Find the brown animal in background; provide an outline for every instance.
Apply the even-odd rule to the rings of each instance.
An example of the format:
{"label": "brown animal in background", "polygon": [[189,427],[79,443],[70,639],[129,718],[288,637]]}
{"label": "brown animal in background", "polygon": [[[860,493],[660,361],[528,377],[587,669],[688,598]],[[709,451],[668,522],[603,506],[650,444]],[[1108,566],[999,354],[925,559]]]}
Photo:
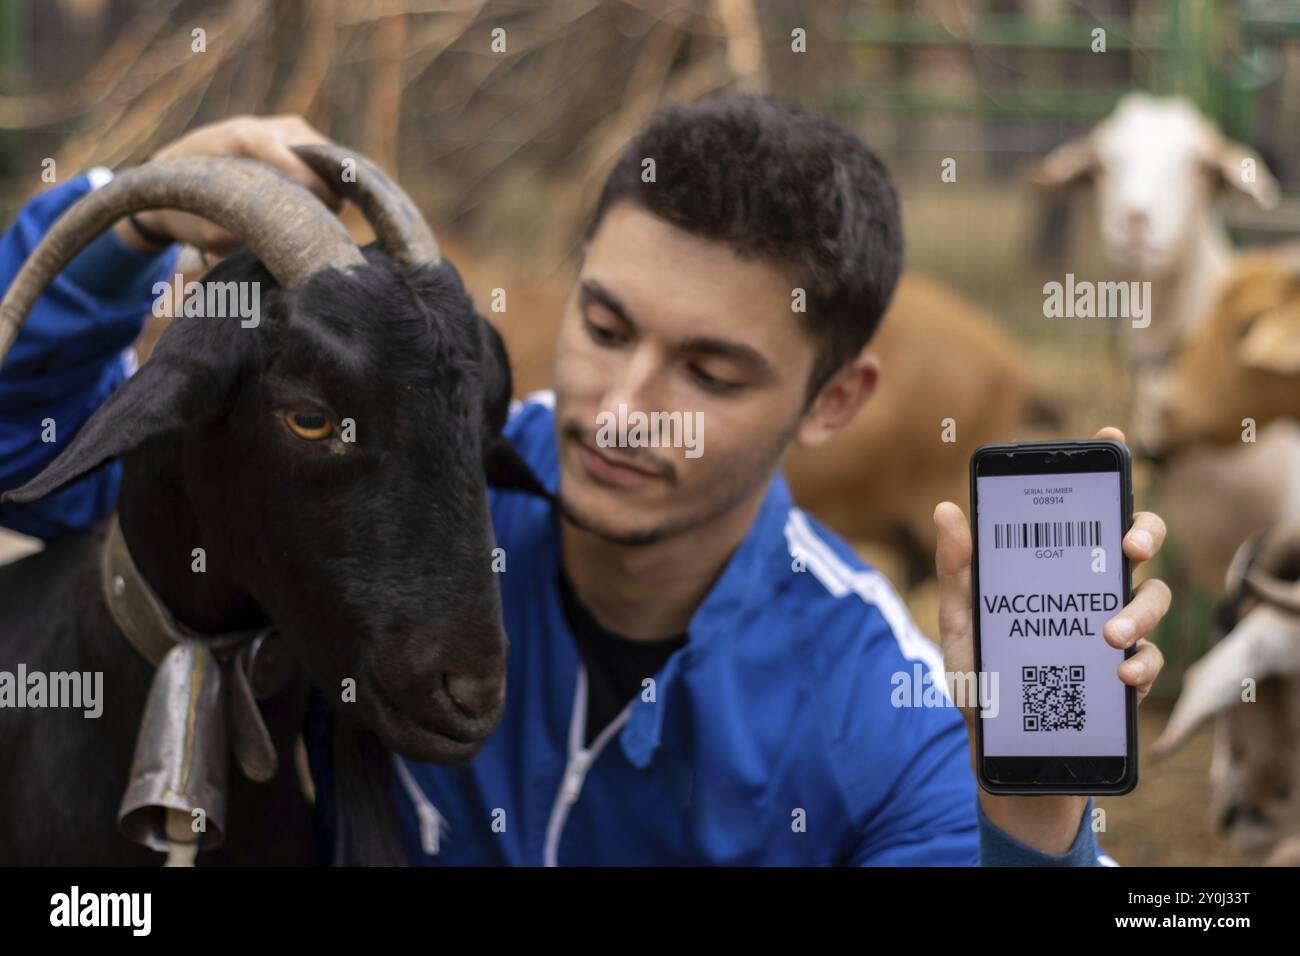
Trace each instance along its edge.
{"label": "brown animal in background", "polygon": [[[1021,350],[993,317],[938,281],[908,272],[901,279],[892,303],[867,350],[880,358],[881,372],[876,394],[850,424],[820,449],[792,451],[784,467],[797,502],[851,541],[878,541],[898,549],[907,561],[908,584],[914,585],[932,576],[936,541],[932,514],[941,499],[967,504],[969,455],[981,444],[1023,438],[1029,425],[1061,427],[1055,410],[1035,391]],[[941,440],[946,418],[955,421],[955,442]]]}
{"label": "brown animal in background", "polygon": [[1246,254],[1237,258],[1208,318],[1195,330],[1159,387],[1158,428],[1147,443],[1157,453],[1168,454],[1202,442],[1237,444],[1242,440],[1243,419],[1252,418],[1259,428],[1279,418],[1300,419],[1300,246]]}
{"label": "brown animal in background", "polygon": [[[935,540],[932,515],[935,504],[946,499],[964,504],[968,499],[968,463],[971,452],[980,444],[1023,437],[1027,424],[1061,426],[1053,410],[1034,392],[1021,351],[992,317],[937,281],[910,272],[902,277],[890,307],[867,349],[880,358],[882,369],[876,393],[853,421],[821,449],[792,451],[783,467],[797,503],[853,543],[872,542],[888,546],[903,558],[909,585],[932,577]],[[569,291],[563,283],[496,281],[461,248],[451,247],[447,255],[461,270],[481,309],[503,334],[510,357],[517,396],[550,386],[555,337]],[[493,287],[505,290],[505,312],[491,312]],[[955,421],[955,442],[943,442],[941,431],[949,417]]]}
{"label": "brown animal in background", "polygon": [[[1275,525],[1300,521],[1300,253],[1284,248],[1239,256],[1203,321],[1184,343],[1168,371],[1155,383],[1153,425],[1137,449],[1164,464],[1163,510],[1177,517],[1188,569],[1198,581],[1218,592],[1232,555],[1244,539]],[[1243,419],[1253,419],[1258,430],[1254,442],[1245,442]]]}

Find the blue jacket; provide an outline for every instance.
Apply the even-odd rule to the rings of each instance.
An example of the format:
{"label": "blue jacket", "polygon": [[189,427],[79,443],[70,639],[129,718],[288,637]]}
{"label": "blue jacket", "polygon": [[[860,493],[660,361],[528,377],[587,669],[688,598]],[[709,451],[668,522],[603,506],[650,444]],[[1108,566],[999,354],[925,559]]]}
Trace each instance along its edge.
{"label": "blue jacket", "polygon": [[[41,472],[128,374],[123,355],[139,334],[152,303],[151,285],[171,278],[176,257],[175,247],[155,256],[128,248],[109,232],[96,241],[55,278],[35,304],[26,323],[0,369],[0,492],[14,489]],[[113,510],[122,466],[115,461],[47,499],[26,506],[0,505],[0,525],[45,540],[85,528]],[[55,220],[73,203],[113,176],[108,169],[96,168],[31,199],[21,210],[14,224],[0,238],[0,289],[7,290],[21,266]],[[54,442],[43,441],[46,420],[52,420]]]}
{"label": "blue jacket", "polygon": [[[898,674],[935,673],[944,688],[941,650],[918,630],[892,586],[831,532],[793,505],[784,477],[772,480],[754,524],[688,625],[689,643],[670,658],[649,687],[585,750],[584,671],[557,589],[559,529],[556,509],[544,499],[513,492],[491,491],[493,526],[507,563],[501,578],[504,622],[510,641],[506,707],[501,725],[469,766],[454,768],[396,759],[400,819],[410,862],[434,864],[587,865],[650,864],[795,865],[1096,865],[1107,861],[1091,834],[1091,799],[1070,852],[1056,856],[1033,851],[992,824],[979,809],[966,730],[955,706],[895,707],[891,702]],[[541,392],[514,406],[505,433],[549,489],[559,481],[551,393]]]}
{"label": "blue jacket", "polygon": [[[470,766],[451,768],[396,759],[394,796],[410,862],[433,864],[1097,865],[1106,861],[1090,829],[1091,799],[1071,850],[1058,856],[1031,850],[991,824],[979,808],[965,729],[954,706],[893,707],[896,674],[943,673],[939,648],[918,631],[891,585],[839,539],[793,505],[783,476],[775,476],[752,528],[689,624],[689,640],[590,748],[582,748],[584,674],[557,592],[558,516],[546,500],[494,489],[490,501],[496,537],[507,558],[501,581],[505,625],[511,644],[506,708],[502,723]],[[174,251],[151,257],[128,249],[108,233],[79,256],[41,298],[0,375],[0,490],[16,487],[47,464],[125,375],[120,355],[138,332],[152,299],[150,287],[172,274]],[[120,471],[109,466],[46,502],[0,510],[0,525],[48,538],[87,527],[113,509]],[[5,289],[39,237],[65,208],[108,175],[103,170],[57,187],[28,203],[0,242],[0,278]],[[506,433],[548,487],[558,483],[551,396],[541,393],[513,406]],[[58,443],[39,441],[44,417],[58,419]]]}

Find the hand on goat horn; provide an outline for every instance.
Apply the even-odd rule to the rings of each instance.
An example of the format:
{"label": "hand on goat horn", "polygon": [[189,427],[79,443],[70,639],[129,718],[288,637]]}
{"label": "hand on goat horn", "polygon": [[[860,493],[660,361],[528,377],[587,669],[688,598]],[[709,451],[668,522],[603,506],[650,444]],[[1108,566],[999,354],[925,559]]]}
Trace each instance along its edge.
{"label": "hand on goat horn", "polygon": [[183,210],[208,219],[226,229],[259,258],[280,285],[289,288],[300,286],[313,274],[327,268],[346,268],[363,264],[364,257],[339,220],[307,190],[259,162],[229,157],[188,156],[161,158],[126,171],[74,203],[50,229],[20,269],[0,305],[0,359],[1,363],[30,309],[52,278],[81,250],[125,215],[142,210],[163,208]]}
{"label": "hand on goat horn", "polygon": [[[298,115],[262,117],[244,115],[197,127],[154,153],[152,160],[186,156],[231,156],[256,160],[275,169],[308,190],[336,212],[343,201],[292,149],[297,146],[328,143],[328,139]],[[167,209],[141,211],[135,218],[148,230],[211,253],[223,255],[240,245],[240,240],[218,224],[184,211]],[[113,229],[119,239],[134,247],[152,251],[158,247],[147,241],[130,222],[123,220]]]}

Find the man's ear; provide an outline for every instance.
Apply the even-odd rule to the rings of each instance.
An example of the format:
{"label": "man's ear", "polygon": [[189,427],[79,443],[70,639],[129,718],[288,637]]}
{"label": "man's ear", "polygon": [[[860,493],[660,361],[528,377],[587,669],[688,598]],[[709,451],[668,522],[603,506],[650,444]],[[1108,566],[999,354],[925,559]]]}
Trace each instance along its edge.
{"label": "man's ear", "polygon": [[219,337],[198,326],[220,320],[196,318],[176,319],[160,341],[151,358],[104,403],[79,430],[67,448],[42,471],[23,486],[0,495],[0,502],[21,504],[36,501],[58,491],[107,462],[122,456],[152,440],[189,426],[215,420],[222,415],[239,377],[240,362],[229,340],[241,338],[239,333]]}
{"label": "man's ear", "polygon": [[879,381],[880,363],[878,358],[864,350],[836,371],[822,388],[806,412],[795,433],[795,445],[805,448],[815,448],[822,445],[849,424],[874,393]]}

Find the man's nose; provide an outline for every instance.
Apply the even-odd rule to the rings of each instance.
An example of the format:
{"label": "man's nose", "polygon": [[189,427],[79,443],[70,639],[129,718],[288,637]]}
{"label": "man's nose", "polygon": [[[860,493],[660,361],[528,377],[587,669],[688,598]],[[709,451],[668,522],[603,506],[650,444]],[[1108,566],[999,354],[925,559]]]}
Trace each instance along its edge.
{"label": "man's nose", "polygon": [[644,344],[635,347],[629,357],[610,382],[603,397],[604,409],[616,412],[620,405],[625,405],[629,411],[652,411],[659,407],[655,404],[659,396],[664,368],[662,359],[650,345]]}

